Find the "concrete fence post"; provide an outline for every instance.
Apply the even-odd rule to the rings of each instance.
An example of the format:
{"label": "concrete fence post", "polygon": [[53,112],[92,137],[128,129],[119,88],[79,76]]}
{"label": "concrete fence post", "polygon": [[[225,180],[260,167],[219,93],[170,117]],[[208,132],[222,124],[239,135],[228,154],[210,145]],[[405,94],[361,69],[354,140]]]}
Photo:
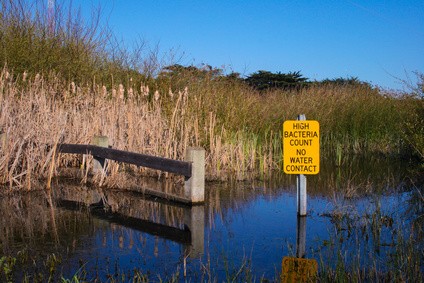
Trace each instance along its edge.
{"label": "concrete fence post", "polygon": [[[94,174],[102,172],[105,165],[105,159],[94,156],[93,157],[93,172]],[[102,147],[108,147],[109,145],[109,141],[107,136],[94,136],[91,143],[94,145]]]}
{"label": "concrete fence post", "polygon": [[185,161],[192,162],[192,174],[190,178],[186,178],[185,182],[184,191],[184,196],[189,199],[193,203],[200,203],[204,202],[205,196],[205,149],[198,147],[188,147],[186,153],[186,157]]}

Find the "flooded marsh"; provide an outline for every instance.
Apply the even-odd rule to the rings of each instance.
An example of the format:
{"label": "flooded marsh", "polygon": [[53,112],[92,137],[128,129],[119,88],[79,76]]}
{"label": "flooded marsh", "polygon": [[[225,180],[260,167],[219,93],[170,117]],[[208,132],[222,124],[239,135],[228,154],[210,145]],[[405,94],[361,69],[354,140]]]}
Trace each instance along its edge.
{"label": "flooded marsh", "polygon": [[[344,167],[323,166],[320,175],[308,177],[308,216],[298,219],[296,211],[295,176],[284,176],[274,181],[258,181],[246,183],[208,183],[206,190],[206,201],[204,205],[192,207],[144,196],[141,192],[95,188],[78,182],[53,183],[51,194],[40,192],[3,196],[0,200],[0,248],[2,252],[0,274],[2,280],[40,282],[77,279],[89,281],[115,282],[202,281],[280,281],[283,258],[304,258],[316,261],[318,268],[317,275],[320,282],[337,280],[360,281],[404,280],[409,281],[421,280],[423,276],[424,243],[423,239],[424,209],[423,187],[417,167],[399,166],[390,161],[374,159],[367,169],[367,160],[358,160],[364,170],[354,170],[355,161]],[[48,204],[51,196],[53,207]]]}

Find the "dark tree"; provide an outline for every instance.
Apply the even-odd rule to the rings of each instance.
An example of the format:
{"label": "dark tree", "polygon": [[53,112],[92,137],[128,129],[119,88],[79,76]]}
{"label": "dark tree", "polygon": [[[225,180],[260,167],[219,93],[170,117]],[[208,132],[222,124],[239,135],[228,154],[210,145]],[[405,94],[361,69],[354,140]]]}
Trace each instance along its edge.
{"label": "dark tree", "polygon": [[245,81],[247,84],[255,88],[260,91],[272,89],[288,89],[288,90],[292,89],[299,88],[306,85],[308,79],[302,76],[299,71],[295,72],[283,73],[279,72],[275,73],[261,70],[255,73],[254,73],[246,78]]}
{"label": "dark tree", "polygon": [[168,66],[164,67],[158,75],[156,79],[156,85],[163,87],[166,92],[170,87],[174,90],[183,89],[188,86],[196,84],[199,84],[217,81],[223,77],[221,69],[217,68],[213,68],[211,65],[203,64],[199,67],[193,65],[185,66],[178,64]]}
{"label": "dark tree", "polygon": [[207,77],[212,78],[220,77],[222,74],[222,70],[218,68],[214,68],[210,65],[204,64],[200,67],[197,67],[192,65],[188,66],[185,66],[178,64],[168,66],[164,67],[158,76],[172,77],[177,76],[184,76],[198,79]]}
{"label": "dark tree", "polygon": [[351,76],[352,77],[348,77],[344,78],[342,77],[331,79],[325,79],[319,82],[319,84],[328,84],[340,86],[348,86],[346,85],[354,86],[358,86],[363,85],[361,86],[369,85],[369,83],[360,80],[358,79],[360,78]]}

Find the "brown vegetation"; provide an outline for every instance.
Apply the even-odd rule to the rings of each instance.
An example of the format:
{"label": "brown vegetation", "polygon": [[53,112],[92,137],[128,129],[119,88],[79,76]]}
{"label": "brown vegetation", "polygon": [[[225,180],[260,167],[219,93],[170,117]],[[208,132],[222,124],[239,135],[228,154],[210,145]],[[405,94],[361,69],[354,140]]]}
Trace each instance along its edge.
{"label": "brown vegetation", "polygon": [[[408,145],[402,134],[402,125],[415,125],[414,117],[423,101],[410,98],[395,98],[381,96],[377,91],[359,87],[319,86],[288,92],[277,91],[262,95],[236,81],[211,78],[200,83],[196,82],[182,89],[164,91],[165,85],[158,85],[154,91],[141,81],[118,85],[111,89],[101,85],[79,86],[72,82],[68,83],[54,77],[45,78],[39,74],[29,78],[14,74],[5,67],[0,74],[0,92],[1,110],[0,121],[2,136],[0,167],[0,182],[11,187],[31,189],[36,186],[37,180],[47,178],[60,166],[79,166],[82,161],[78,156],[62,155],[54,160],[55,143],[75,143],[88,144],[95,135],[107,135],[112,148],[182,160],[187,146],[203,146],[207,151],[206,164],[207,180],[241,180],[267,176],[281,169],[281,125],[284,120],[293,119],[300,113],[305,113],[308,118],[318,120],[321,126],[321,137],[323,152],[334,153],[336,148],[342,152],[355,152],[376,151],[388,154],[401,151]],[[130,167],[111,163],[109,178]],[[133,167],[133,171],[156,175],[161,173]]]}

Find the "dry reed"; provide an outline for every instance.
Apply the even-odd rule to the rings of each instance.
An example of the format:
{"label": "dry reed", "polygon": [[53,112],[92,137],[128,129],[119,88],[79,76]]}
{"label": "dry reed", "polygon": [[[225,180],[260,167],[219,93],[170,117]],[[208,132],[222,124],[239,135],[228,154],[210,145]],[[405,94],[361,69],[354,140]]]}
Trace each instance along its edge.
{"label": "dry reed", "polygon": [[[81,157],[63,154],[55,159],[55,145],[59,143],[88,144],[95,135],[107,135],[112,148],[183,160],[187,146],[202,146],[207,150],[206,163],[206,179],[216,180],[264,178],[280,170],[282,164],[281,127],[283,121],[293,119],[300,113],[305,113],[308,118],[320,121],[323,150],[331,151],[337,148],[341,152],[359,152],[368,149],[389,153],[398,150],[403,141],[397,130],[408,121],[407,114],[414,110],[415,100],[399,99],[384,97],[373,89],[357,87],[314,86],[296,91],[283,92],[278,91],[260,94],[238,82],[212,79],[200,82],[193,81],[186,87],[174,90],[168,85],[161,85],[160,79],[155,90],[142,81],[136,82],[130,79],[127,85],[119,84],[109,89],[103,85],[78,85],[73,82],[65,82],[53,76],[46,79],[41,75],[29,76],[16,76],[5,67],[0,74],[0,127],[2,138],[0,153],[0,184],[9,184],[9,190],[25,188],[31,190],[40,179],[50,179],[57,174],[59,168],[81,165]],[[161,172],[111,162],[108,167],[107,178],[100,178],[100,183],[106,186],[116,186],[119,173],[128,171],[144,175],[162,176]]]}
{"label": "dry reed", "polygon": [[[245,172],[255,170],[258,149],[255,144],[244,143],[248,138],[239,134],[233,135],[227,131],[225,126],[220,126],[220,135],[216,135],[216,114],[211,111],[207,119],[203,119],[202,112],[193,111],[192,103],[198,103],[197,98],[190,95],[187,88],[178,92],[174,99],[165,102],[163,97],[156,89],[153,101],[149,100],[149,88],[141,86],[139,93],[133,88],[129,94],[121,84],[117,90],[108,90],[103,86],[95,86],[103,96],[98,95],[91,87],[77,86],[73,83],[68,84],[57,81],[54,83],[48,82],[40,75],[26,79],[25,84],[19,86],[5,67],[1,72],[0,85],[1,114],[0,121],[3,142],[0,152],[0,170],[1,184],[9,184],[9,190],[24,188],[32,189],[39,178],[46,179],[48,188],[53,175],[57,174],[57,168],[65,166],[79,166],[82,158],[62,153],[59,158],[55,158],[56,144],[61,143],[88,144],[95,135],[104,135],[109,137],[109,143],[114,148],[182,160],[187,146],[208,146],[207,165],[208,179],[219,179],[225,177],[223,173],[237,173],[238,180],[246,178]],[[142,168],[111,163],[108,178],[113,179],[119,172],[130,170],[137,173],[158,175],[162,173]],[[165,116],[165,105],[171,109],[173,115]],[[105,185],[114,183],[105,181]]]}

